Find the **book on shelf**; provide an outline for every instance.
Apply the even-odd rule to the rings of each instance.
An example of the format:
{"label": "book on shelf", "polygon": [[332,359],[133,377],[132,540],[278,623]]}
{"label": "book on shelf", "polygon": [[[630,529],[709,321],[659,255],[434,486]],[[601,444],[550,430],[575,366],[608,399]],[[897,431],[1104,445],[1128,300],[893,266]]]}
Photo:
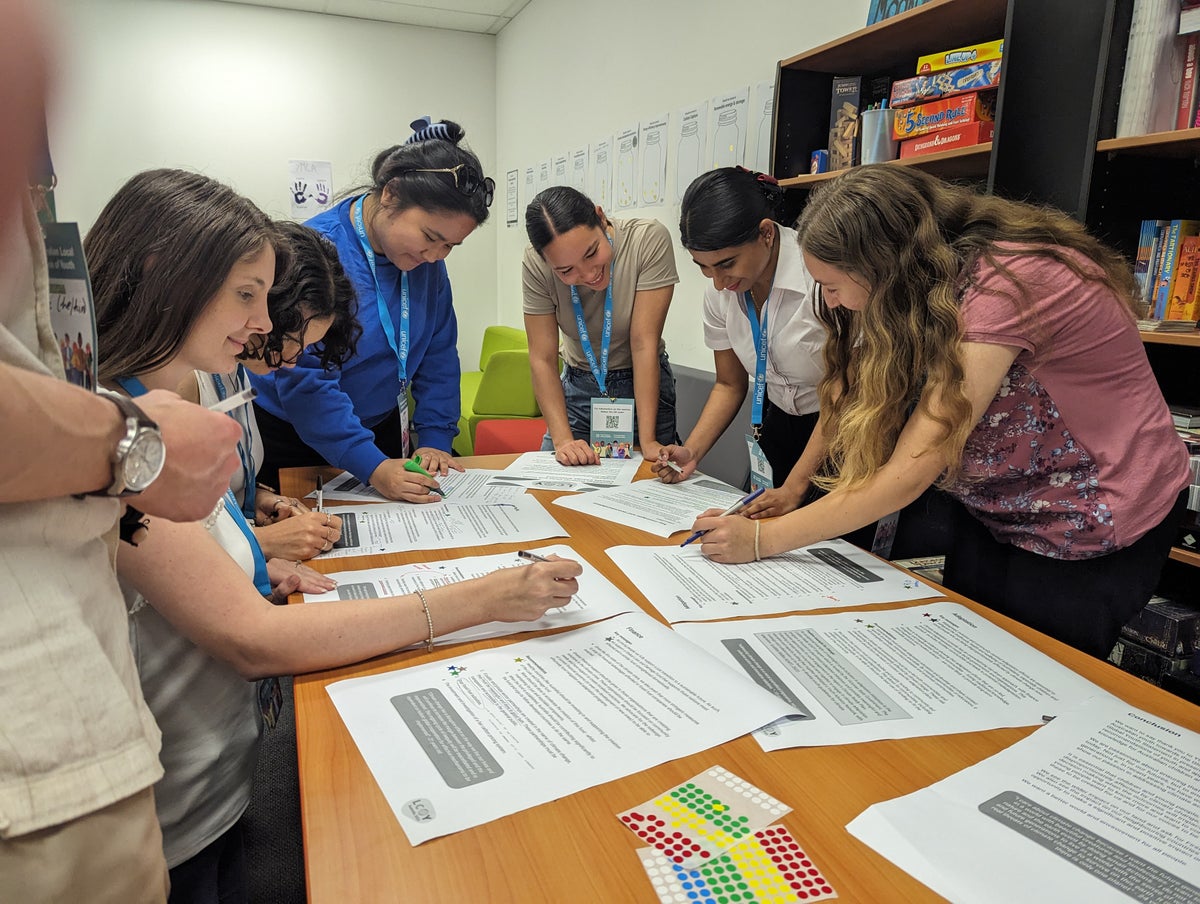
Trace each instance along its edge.
{"label": "book on shelf", "polygon": [[1179,0],[1134,0],[1134,4],[1121,91],[1115,137],[1121,138],[1174,129],[1178,107],[1183,47],[1177,40],[1180,17]]}
{"label": "book on shelf", "polygon": [[1196,319],[1193,301],[1196,285],[1197,272],[1200,267],[1200,235],[1191,235],[1182,239],[1179,245],[1176,263],[1172,277],[1167,306],[1164,316],[1164,321],[1187,321]]}
{"label": "book on shelf", "polygon": [[1184,44],[1184,58],[1175,128],[1184,129],[1191,127],[1197,113],[1197,102],[1200,98],[1200,66],[1197,59],[1200,48],[1200,33],[1190,33],[1182,40]]}
{"label": "book on shelf", "polygon": [[1190,332],[1197,328],[1197,320],[1172,320],[1140,319],[1136,323],[1139,331],[1146,332],[1175,333]]}
{"label": "book on shelf", "polygon": [[1190,430],[1200,427],[1200,407],[1176,404],[1168,404],[1175,427]]}
{"label": "book on shelf", "polygon": [[1183,0],[1181,7],[1178,34],[1183,35],[1200,32],[1200,3]]}
{"label": "book on shelf", "polygon": [[1187,237],[1200,234],[1200,220],[1173,219],[1165,230],[1162,258],[1155,279],[1155,293],[1153,299],[1153,319],[1165,319],[1177,271],[1176,267],[1181,242]]}

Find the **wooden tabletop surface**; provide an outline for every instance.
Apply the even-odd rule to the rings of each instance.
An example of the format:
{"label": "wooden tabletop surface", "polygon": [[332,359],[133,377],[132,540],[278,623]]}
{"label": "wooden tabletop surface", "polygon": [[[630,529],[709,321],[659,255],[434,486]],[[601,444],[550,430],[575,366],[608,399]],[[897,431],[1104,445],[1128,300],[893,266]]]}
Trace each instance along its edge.
{"label": "wooden tabletop surface", "polygon": [[[659,902],[634,851],[644,845],[614,815],[718,764],[793,807],[782,820],[845,902],[917,902],[943,899],[850,835],[844,826],[870,805],[926,787],[1009,746],[1035,729],[1025,728],[766,752],[749,736],[415,847],[409,842],[324,689],[331,682],[446,658],[530,637],[518,636],[395,654],[352,666],[295,678],[296,723],[308,895],[313,904],[371,904],[394,901],[457,904]],[[963,603],[1132,705],[1200,732],[1200,708],[950,592],[946,597]],[[603,550],[616,544],[665,545],[675,542],[548,504],[558,493],[534,492],[571,537],[568,543],[651,615],[662,619]],[[513,551],[528,543],[311,562],[326,572],[439,560],[448,556]],[[331,479],[336,469],[302,468],[282,472],[282,492],[300,497],[313,489],[318,472]],[[466,466],[501,468],[514,458],[509,455],[460,459]]]}

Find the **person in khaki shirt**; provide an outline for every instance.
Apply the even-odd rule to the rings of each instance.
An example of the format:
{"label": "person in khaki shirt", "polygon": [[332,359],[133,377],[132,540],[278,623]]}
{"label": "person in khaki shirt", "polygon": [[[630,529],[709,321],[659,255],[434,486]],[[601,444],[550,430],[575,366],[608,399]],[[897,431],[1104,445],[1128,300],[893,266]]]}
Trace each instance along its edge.
{"label": "person in khaki shirt", "polygon": [[[162,774],[157,758],[159,733],[142,699],[128,641],[125,609],[112,567],[121,501],[105,495],[74,496],[110,486],[114,480],[114,451],[127,430],[126,419],[114,402],[67,383],[58,344],[50,329],[47,260],[29,189],[31,162],[44,143],[45,40],[34,2],[0,0],[0,119],[7,129],[0,147],[0,386],[0,421],[7,427],[0,457],[0,613],[5,635],[0,657],[0,902],[86,901],[90,904],[139,904],[166,900],[166,871],[151,787]],[[211,510],[236,466],[237,427],[228,419],[160,391],[144,398],[141,408],[158,426],[166,452],[163,471],[136,501],[141,510],[167,518],[194,519]]]}
{"label": "person in khaki shirt", "polygon": [[[590,438],[590,401],[601,396],[635,399],[635,436],[645,457],[655,459],[662,445],[678,442],[675,413],[675,384],[661,333],[678,278],[669,231],[659,222],[651,219],[609,220],[601,208],[572,187],[556,186],[537,194],[526,210],[526,227],[531,245],[525,252],[523,264],[523,306],[534,392],[549,429],[541,447],[566,465],[598,463]],[[581,341],[572,296],[579,299],[595,361],[606,382],[602,391]],[[613,315],[606,370],[602,361],[604,308],[611,281]],[[560,332],[565,366],[559,379],[558,361]]]}

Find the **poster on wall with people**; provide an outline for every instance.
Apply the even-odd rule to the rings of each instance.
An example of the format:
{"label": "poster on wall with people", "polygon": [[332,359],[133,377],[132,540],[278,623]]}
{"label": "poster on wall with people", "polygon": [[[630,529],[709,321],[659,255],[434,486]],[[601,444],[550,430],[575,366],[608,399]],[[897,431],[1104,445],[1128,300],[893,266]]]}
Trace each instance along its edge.
{"label": "poster on wall with people", "polygon": [[50,222],[42,225],[48,264],[50,323],[61,357],[66,378],[70,383],[91,390],[97,385],[96,327],[93,295],[77,223]]}

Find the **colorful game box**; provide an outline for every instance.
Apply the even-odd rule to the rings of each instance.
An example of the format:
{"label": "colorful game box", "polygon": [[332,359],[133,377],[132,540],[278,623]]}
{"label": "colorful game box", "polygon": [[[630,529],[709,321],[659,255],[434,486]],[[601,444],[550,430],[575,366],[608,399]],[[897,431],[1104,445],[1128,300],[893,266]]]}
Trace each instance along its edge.
{"label": "colorful game box", "polygon": [[996,92],[990,90],[985,92],[974,92],[897,110],[893,118],[893,135],[900,140],[909,139],[935,131],[969,123],[994,120]]}
{"label": "colorful game box", "polygon": [[896,81],[892,84],[890,102],[893,108],[902,107],[974,91],[984,90],[998,86],[1000,80],[1001,60],[992,60],[968,66]]}
{"label": "colorful game box", "polygon": [[923,56],[918,59],[916,71],[918,75],[999,59],[1003,56],[1003,39],[940,52]]}
{"label": "colorful game box", "polygon": [[984,143],[992,140],[994,132],[994,123],[985,121],[969,123],[909,139],[901,142],[899,155],[901,159]]}
{"label": "colorful game box", "polygon": [[830,171],[843,169],[859,164],[861,148],[859,120],[862,110],[872,105],[884,102],[888,97],[891,81],[889,76],[868,77],[864,76],[834,77],[832,84],[828,156]]}

